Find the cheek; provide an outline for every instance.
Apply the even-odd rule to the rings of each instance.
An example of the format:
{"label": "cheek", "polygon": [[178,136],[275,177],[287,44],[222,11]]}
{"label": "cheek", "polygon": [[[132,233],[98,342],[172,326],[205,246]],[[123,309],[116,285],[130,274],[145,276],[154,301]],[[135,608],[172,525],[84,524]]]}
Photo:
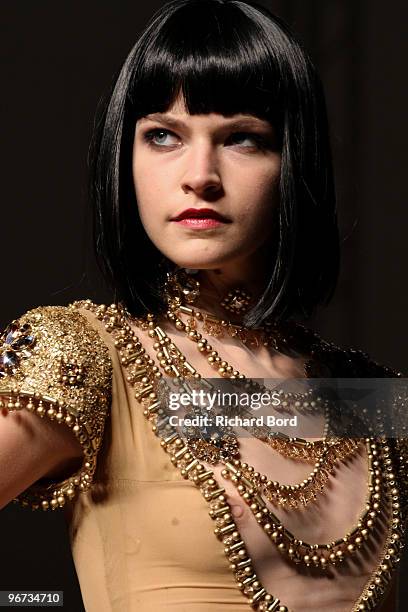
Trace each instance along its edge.
{"label": "cheek", "polygon": [[272,219],[280,200],[280,165],[268,167],[263,170],[247,175],[241,175],[239,187],[237,191],[243,204],[241,211],[245,217],[251,219],[252,224],[256,225],[260,225],[264,222]]}
{"label": "cheek", "polygon": [[155,214],[149,214],[154,208],[159,199],[155,194],[155,182],[148,170],[141,161],[135,162],[134,160],[132,169],[133,181],[137,203],[137,208],[141,222],[148,237],[156,244],[156,240],[158,232],[155,226],[155,220],[159,216]]}
{"label": "cheek", "polygon": [[280,174],[281,166],[280,157],[275,160],[273,164],[268,165],[257,175],[255,183],[255,187],[258,191],[260,198],[271,198],[275,201],[279,194]]}
{"label": "cheek", "polygon": [[133,174],[133,181],[135,189],[135,193],[138,201],[138,203],[143,203],[144,200],[149,197],[149,185],[154,184],[148,178],[148,174],[146,166],[141,159],[138,158],[133,160],[132,172]]}
{"label": "cheek", "polygon": [[253,173],[247,177],[247,182],[241,182],[241,192],[240,196],[242,205],[239,215],[239,226],[245,230],[241,234],[242,246],[243,250],[252,248],[254,244],[259,245],[270,239],[273,234],[273,228],[277,220],[277,211],[279,206],[280,196],[280,165],[267,168],[262,172]]}
{"label": "cheek", "polygon": [[160,183],[155,175],[154,170],[151,164],[143,163],[143,160],[133,161],[132,173],[133,175],[133,181],[138,208],[140,216],[143,222],[153,222],[157,215],[147,215],[147,211],[151,212],[154,211],[158,212],[162,200]]}

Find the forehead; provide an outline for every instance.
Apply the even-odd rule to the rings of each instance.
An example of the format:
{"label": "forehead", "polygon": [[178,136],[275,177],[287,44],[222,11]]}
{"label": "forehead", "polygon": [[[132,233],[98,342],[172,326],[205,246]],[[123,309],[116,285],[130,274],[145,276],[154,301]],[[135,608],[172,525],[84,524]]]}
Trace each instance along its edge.
{"label": "forehead", "polygon": [[191,125],[195,124],[200,125],[232,126],[254,128],[266,128],[271,127],[269,122],[251,114],[237,113],[227,116],[214,112],[203,114],[190,114],[187,109],[183,98],[180,94],[165,112],[147,114],[139,119],[137,123],[142,123],[148,121],[155,121],[178,127],[182,125]]}

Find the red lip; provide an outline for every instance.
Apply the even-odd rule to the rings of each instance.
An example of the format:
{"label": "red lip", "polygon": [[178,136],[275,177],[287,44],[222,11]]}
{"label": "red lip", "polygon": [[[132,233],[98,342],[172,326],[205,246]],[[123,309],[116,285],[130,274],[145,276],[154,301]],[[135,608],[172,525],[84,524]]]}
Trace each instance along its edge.
{"label": "red lip", "polygon": [[179,221],[190,218],[213,219],[226,223],[230,223],[230,220],[220,214],[216,211],[208,208],[194,209],[196,208],[190,208],[183,211],[177,216],[171,219],[173,221]]}

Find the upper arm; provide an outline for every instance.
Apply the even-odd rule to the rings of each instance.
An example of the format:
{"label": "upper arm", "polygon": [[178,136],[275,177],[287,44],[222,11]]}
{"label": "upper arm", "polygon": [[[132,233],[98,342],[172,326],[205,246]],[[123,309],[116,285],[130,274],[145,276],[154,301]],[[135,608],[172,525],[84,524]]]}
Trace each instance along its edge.
{"label": "upper arm", "polygon": [[82,447],[70,429],[59,424],[39,417],[25,409],[10,412],[4,407],[0,412],[0,467],[1,471],[0,488],[0,509],[42,477],[61,474],[72,466],[79,467],[82,456]]}
{"label": "upper arm", "polygon": [[0,337],[0,508],[13,498],[30,507],[44,509],[62,507],[67,499],[72,499],[77,491],[86,490],[91,485],[111,398],[112,366],[108,349],[98,333],[84,316],[72,307],[38,307],[11,324]]}

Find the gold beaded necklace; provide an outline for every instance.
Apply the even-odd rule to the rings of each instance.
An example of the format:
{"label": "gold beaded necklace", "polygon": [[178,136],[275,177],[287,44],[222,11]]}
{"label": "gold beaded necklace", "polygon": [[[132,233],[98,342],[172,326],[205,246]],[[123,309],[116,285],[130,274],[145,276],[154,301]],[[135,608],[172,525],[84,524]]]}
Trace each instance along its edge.
{"label": "gold beaded necklace", "polygon": [[[325,441],[309,442],[303,439],[289,438],[283,434],[274,438],[266,438],[271,445],[284,455],[308,460],[317,456],[317,460],[311,473],[302,483],[294,485],[281,484],[275,481],[270,481],[265,475],[261,476],[249,466],[243,468],[244,472],[249,469],[254,486],[261,490],[271,502],[291,508],[296,508],[300,504],[305,505],[316,499],[316,494],[323,491],[324,485],[334,470],[335,465],[341,460],[356,452],[361,442],[350,439],[346,440],[334,439],[329,443]],[[175,364],[170,355],[180,356],[181,352],[173,342],[170,343],[172,350],[163,352],[163,347],[169,339],[167,335],[160,327],[155,326],[160,342],[153,345],[156,351],[159,362],[163,368],[167,368],[166,373],[178,371],[177,367],[187,365],[185,360]],[[189,440],[189,448],[195,456],[208,462],[215,463],[219,462],[220,455],[208,441]],[[223,448],[225,455],[225,446],[230,447],[229,458],[236,455],[236,443],[234,446],[231,436],[227,436]],[[138,320],[139,325],[147,329],[148,325]],[[150,316],[150,323],[154,323],[154,319]],[[166,354],[167,360],[161,359]],[[259,426],[258,430],[266,429]],[[293,446],[297,451],[293,451]],[[298,450],[302,448],[302,453]],[[292,452],[288,451],[292,448]]]}
{"label": "gold beaded necklace", "polygon": [[[366,439],[369,464],[369,493],[365,510],[360,517],[357,524],[343,537],[333,542],[325,544],[310,544],[296,538],[266,506],[261,494],[270,481],[263,483],[256,477],[251,480],[251,474],[244,476],[239,468],[241,462],[233,458],[235,451],[229,453],[224,448],[219,452],[212,447],[211,453],[205,454],[197,443],[192,445],[187,439],[185,443],[193,457],[204,458],[213,463],[222,463],[227,467],[222,473],[224,477],[229,477],[228,472],[232,472],[231,482],[237,486],[237,490],[249,504],[255,515],[258,522],[281,553],[285,553],[294,562],[324,568],[330,565],[338,564],[365,544],[369,537],[376,518],[380,515],[381,485],[380,473],[376,474],[376,481],[374,485],[371,463],[372,453],[377,454],[376,444]],[[325,461],[316,463],[313,473],[314,477],[310,476],[306,486],[293,489],[294,494],[288,497],[280,497],[289,508],[296,508],[299,504],[295,502],[299,488],[301,495],[306,490],[308,494],[302,498],[304,504],[316,499],[316,492],[324,487],[322,481],[325,475]],[[157,351],[168,342],[169,338],[162,328],[156,325],[154,318],[150,314],[149,323],[144,323],[145,329],[152,325],[149,332],[150,337],[160,340],[153,345]],[[161,367],[170,367],[172,372],[180,374],[175,364],[169,357]],[[344,450],[344,454],[356,450],[359,444],[351,443]],[[280,493],[286,485],[277,484],[276,489]],[[231,447],[231,440],[227,437],[226,443]],[[166,424],[166,416],[159,423]],[[255,471],[248,465],[248,473]],[[268,499],[275,501],[271,494]],[[217,523],[224,521],[221,516]],[[206,441],[204,448],[210,444]],[[172,343],[179,353],[179,349]],[[370,452],[370,443],[373,450]]]}
{"label": "gold beaded necklace", "polygon": [[[176,430],[169,425],[169,419],[162,407],[156,390],[157,382],[163,378],[159,368],[150,357],[132,329],[132,319],[122,306],[98,306],[87,300],[74,303],[72,307],[85,308],[92,311],[99,320],[103,322],[107,331],[111,333],[123,367],[127,372],[127,379],[136,388],[136,399],[142,404],[145,417],[152,423],[152,430],[161,439],[160,444],[165,452],[169,454],[172,464],[179,469],[182,477],[191,480],[200,490],[209,507],[209,514],[217,523],[215,533],[224,545],[224,551],[237,582],[238,587],[256,612],[288,612],[288,608],[264,588],[254,569],[252,561],[246,550],[245,544],[233,519],[224,488],[216,482],[213,472],[192,455],[188,446]],[[386,542],[378,564],[353,608],[353,612],[372,610],[382,598],[391,580],[391,574],[399,560],[399,552],[402,547],[401,537],[403,533],[402,516],[399,501],[399,494],[390,447],[385,439],[379,439],[376,451],[372,446],[374,442],[367,439],[365,444],[370,445],[372,465],[374,480],[370,487],[382,488],[384,500],[391,504],[392,515],[388,523]],[[248,501],[257,521],[264,526],[263,508],[259,517],[259,509],[253,505],[259,503],[251,482],[245,482],[236,465],[225,466],[236,481],[244,499]],[[146,321],[150,337],[161,343],[161,333],[154,327],[153,318],[151,314]],[[179,372],[171,369],[172,375],[184,381]],[[309,560],[302,559],[315,565],[314,552]],[[303,551],[298,548],[294,552],[295,557]],[[278,521],[271,522],[279,527]],[[290,536],[286,530],[285,537]]]}
{"label": "gold beaded necklace", "polygon": [[335,465],[340,461],[345,459],[355,452],[360,446],[360,440],[348,439],[344,439],[334,453],[333,450],[334,444],[329,443],[323,452],[321,456],[316,462],[312,471],[301,483],[293,485],[282,484],[276,481],[269,480],[267,476],[254,470],[253,466],[246,464],[237,460],[233,461],[241,474],[254,483],[256,490],[262,493],[269,501],[280,506],[292,508],[296,508],[300,505],[305,506],[310,502],[315,501],[317,492],[322,493],[325,485],[330,476],[335,474]]}
{"label": "gold beaded necklace", "polygon": [[375,525],[375,520],[382,512],[380,507],[382,488],[382,482],[380,473],[376,474],[372,465],[374,454],[378,453],[378,445],[369,439],[365,439],[369,465],[368,496],[365,509],[362,513],[357,524],[343,537],[327,544],[310,544],[295,537],[272,511],[268,509],[260,494],[259,489],[253,486],[253,482],[242,474],[239,461],[230,462],[226,463],[226,468],[223,472],[223,476],[230,479],[249,506],[257,521],[280,552],[296,563],[303,563],[307,566],[313,565],[324,569],[330,564],[334,565],[344,560],[347,555],[354,554],[368,539]]}

